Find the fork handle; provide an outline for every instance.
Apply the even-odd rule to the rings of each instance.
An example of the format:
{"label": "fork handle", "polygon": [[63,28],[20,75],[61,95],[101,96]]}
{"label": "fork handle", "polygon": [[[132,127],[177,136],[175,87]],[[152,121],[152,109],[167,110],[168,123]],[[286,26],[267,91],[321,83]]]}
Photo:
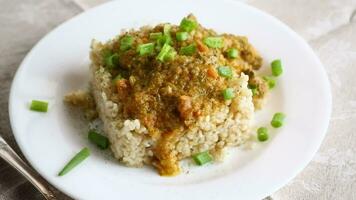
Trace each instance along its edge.
{"label": "fork handle", "polygon": [[13,150],[0,136],[0,157],[2,158],[18,171],[29,181],[38,189],[47,200],[54,200],[56,199],[52,190],[49,186],[49,184],[36,172],[25,163]]}

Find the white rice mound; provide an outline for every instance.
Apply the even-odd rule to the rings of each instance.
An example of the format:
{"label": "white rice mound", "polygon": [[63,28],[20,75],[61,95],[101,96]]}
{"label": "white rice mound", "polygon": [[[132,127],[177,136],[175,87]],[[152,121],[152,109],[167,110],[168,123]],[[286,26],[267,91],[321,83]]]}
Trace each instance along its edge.
{"label": "white rice mound", "polygon": [[[203,116],[198,119],[194,126],[184,131],[176,144],[172,153],[177,156],[178,160],[189,157],[197,153],[205,151],[210,151],[215,156],[220,156],[223,149],[229,146],[237,146],[242,144],[250,138],[250,131],[251,123],[254,113],[254,108],[251,90],[247,88],[248,82],[248,75],[241,74],[229,87],[239,88],[237,93],[233,99],[226,102],[218,111],[208,116]],[[128,166],[136,167],[140,167],[145,164],[150,164],[153,157],[153,149],[156,143],[149,135],[147,129],[142,125],[138,119],[131,120],[123,118],[121,114],[122,105],[114,103],[117,94],[112,91],[112,79],[111,74],[104,69],[104,66],[98,66],[93,63],[100,63],[95,60],[100,58],[100,50],[111,43],[103,44],[93,40],[92,46],[91,57],[92,63],[91,68],[91,87],[93,96],[96,103],[98,113],[104,124],[104,132],[107,134],[111,144],[111,149],[114,155],[119,161]]]}

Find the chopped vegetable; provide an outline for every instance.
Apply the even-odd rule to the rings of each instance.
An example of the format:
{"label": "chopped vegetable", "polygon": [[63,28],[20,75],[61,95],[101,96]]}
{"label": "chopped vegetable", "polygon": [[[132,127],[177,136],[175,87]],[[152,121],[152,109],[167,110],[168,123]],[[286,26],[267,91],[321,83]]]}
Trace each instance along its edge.
{"label": "chopped vegetable", "polygon": [[269,89],[271,89],[275,87],[276,83],[276,81],[273,77],[269,76],[264,76],[263,79],[267,82]]}
{"label": "chopped vegetable", "polygon": [[48,108],[48,102],[37,100],[32,100],[30,107],[30,110],[40,112],[47,112]]}
{"label": "chopped vegetable", "polygon": [[107,149],[109,145],[109,141],[108,138],[98,133],[94,130],[89,130],[88,134],[88,138],[91,142],[95,144],[101,149]]}
{"label": "chopped vegetable", "polygon": [[176,39],[179,41],[184,41],[188,39],[189,37],[189,33],[187,32],[177,32],[176,35]]}
{"label": "chopped vegetable", "polygon": [[123,77],[119,74],[112,80],[113,84],[116,84],[117,81],[123,79]]}
{"label": "chopped vegetable", "polygon": [[80,152],[75,155],[67,164],[59,173],[58,176],[62,176],[66,174],[79,164],[88,157],[89,157],[90,153],[89,149],[87,148],[83,148]]}
{"label": "chopped vegetable", "polygon": [[120,43],[120,50],[122,51],[126,51],[130,49],[131,48],[134,41],[134,40],[133,36],[132,36],[126,35],[128,36],[123,36],[125,37],[121,38]]}
{"label": "chopped vegetable", "polygon": [[190,32],[197,28],[198,25],[196,21],[188,19],[189,18],[183,18],[180,24],[180,29],[181,31]]}
{"label": "chopped vegetable", "polygon": [[229,100],[233,98],[234,98],[235,95],[234,92],[233,88],[225,88],[227,89],[223,90],[223,94],[222,92],[224,99],[225,100]]}
{"label": "chopped vegetable", "polygon": [[213,160],[210,154],[206,151],[206,152],[199,153],[195,155],[192,156],[194,157],[192,157],[196,164],[201,166],[202,165],[203,165],[212,161]]}
{"label": "chopped vegetable", "polygon": [[172,47],[169,52],[165,55],[164,60],[164,61],[173,60],[175,57],[177,53]]}
{"label": "chopped vegetable", "polygon": [[230,48],[227,52],[228,58],[233,59],[233,58],[237,58],[239,53],[239,51],[238,50],[234,48]]}
{"label": "chopped vegetable", "polygon": [[274,60],[271,64],[271,68],[273,76],[278,76],[282,74],[283,72],[283,70],[281,60],[277,59],[278,60]]}
{"label": "chopped vegetable", "polygon": [[137,51],[138,51],[140,56],[146,55],[148,54],[152,54],[154,51],[154,43],[145,43],[147,44],[142,44],[137,47]]}
{"label": "chopped vegetable", "polygon": [[105,65],[110,68],[112,68],[116,67],[119,62],[119,55],[116,53],[115,53],[111,55],[106,57],[105,60]]}
{"label": "chopped vegetable", "polygon": [[163,28],[163,34],[166,35],[170,35],[171,25],[169,24],[165,24]]}
{"label": "chopped vegetable", "polygon": [[227,66],[220,66],[216,69],[218,69],[218,74],[223,77],[228,78],[232,78],[232,74],[233,76],[231,68]]}
{"label": "chopped vegetable", "polygon": [[223,46],[223,38],[221,37],[207,37],[203,39],[204,45],[205,43],[208,47],[213,48],[222,48]]}
{"label": "chopped vegetable", "polygon": [[196,51],[196,45],[194,44],[192,44],[181,48],[179,53],[183,55],[187,55],[189,56],[193,55]]}
{"label": "chopped vegetable", "polygon": [[156,59],[161,61],[163,62],[165,58],[166,55],[170,52],[171,48],[172,48],[169,44],[165,43],[162,48],[158,55],[157,55]]}
{"label": "chopped vegetable", "polygon": [[257,95],[258,91],[258,89],[256,85],[252,85],[250,84],[249,83],[248,88],[251,89],[253,96]]}
{"label": "chopped vegetable", "polygon": [[259,141],[263,142],[267,140],[268,140],[269,136],[268,133],[268,129],[265,127],[260,127],[257,131],[257,137]]}
{"label": "chopped vegetable", "polygon": [[161,32],[158,32],[154,33],[150,33],[150,39],[152,40],[156,40],[160,38],[161,36],[162,38],[162,33]]}
{"label": "chopped vegetable", "polygon": [[172,39],[170,35],[163,35],[157,39],[157,45],[160,47],[162,47],[162,45],[167,44],[173,44]]}
{"label": "chopped vegetable", "polygon": [[276,113],[275,113],[272,119],[271,124],[274,128],[278,128],[282,126],[285,118],[285,114],[280,112]]}

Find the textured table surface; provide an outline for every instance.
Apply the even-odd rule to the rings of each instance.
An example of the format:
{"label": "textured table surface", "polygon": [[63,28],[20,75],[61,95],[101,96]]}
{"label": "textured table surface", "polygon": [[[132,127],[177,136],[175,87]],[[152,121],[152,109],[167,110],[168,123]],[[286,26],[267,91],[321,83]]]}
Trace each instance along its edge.
{"label": "textured table surface", "polygon": [[[356,0],[245,0],[244,2],[272,14],[284,22],[306,39],[316,52],[326,68],[331,84],[333,96],[333,111],[328,133],[319,151],[312,161],[294,180],[271,196],[277,200],[312,199],[343,199],[347,200],[356,199],[356,81]],[[15,72],[23,58],[38,40],[60,23],[85,10],[106,1],[106,0],[19,0],[0,0],[0,97],[0,133],[17,152],[21,154],[12,135],[8,117],[8,97],[10,85]],[[34,200],[42,198],[35,188],[0,158],[0,200],[20,200],[29,199]],[[70,199],[63,194],[57,192],[58,199]]]}

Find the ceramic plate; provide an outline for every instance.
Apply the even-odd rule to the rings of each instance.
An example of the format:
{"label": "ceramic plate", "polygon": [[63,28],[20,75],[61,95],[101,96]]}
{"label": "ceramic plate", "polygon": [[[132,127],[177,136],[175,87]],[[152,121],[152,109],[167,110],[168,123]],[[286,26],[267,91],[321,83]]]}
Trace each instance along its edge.
{"label": "ceramic plate", "polygon": [[[111,2],[85,12],[59,26],[40,41],[25,58],[18,70],[11,89],[9,110],[12,128],[17,142],[27,159],[38,172],[61,191],[76,199],[153,199],[157,200],[200,199],[245,199],[260,199],[271,194],[284,185],[294,177],[306,166],[316,152],[322,141],[327,130],[331,108],[331,95],[327,76],[319,60],[305,41],[285,25],[273,17],[245,4],[224,0],[151,0],[147,1],[129,0]],[[182,18],[192,12],[204,26],[223,32],[245,35],[261,54],[264,59],[263,71],[267,73],[269,69],[269,64],[273,59],[281,58],[284,68],[284,73],[278,80],[278,84],[269,97],[265,108],[256,115],[256,126],[268,126],[273,113],[281,111],[287,114],[284,127],[277,129],[270,128],[270,141],[263,143],[257,143],[256,148],[252,150],[236,149],[228,152],[225,162],[212,164],[201,167],[188,164],[183,166],[183,173],[175,178],[160,177],[152,168],[126,168],[110,158],[110,154],[101,152],[86,139],[84,125],[69,113],[62,100],[67,92],[80,88],[85,88],[88,82],[89,46],[93,38],[104,41],[120,33],[122,29],[139,27],[143,25],[167,22],[178,24]],[[59,178],[57,174],[70,158],[84,146],[88,146],[92,151],[92,155],[80,165],[68,174]],[[30,111],[27,106],[32,99],[49,100],[49,112],[44,114]]]}

